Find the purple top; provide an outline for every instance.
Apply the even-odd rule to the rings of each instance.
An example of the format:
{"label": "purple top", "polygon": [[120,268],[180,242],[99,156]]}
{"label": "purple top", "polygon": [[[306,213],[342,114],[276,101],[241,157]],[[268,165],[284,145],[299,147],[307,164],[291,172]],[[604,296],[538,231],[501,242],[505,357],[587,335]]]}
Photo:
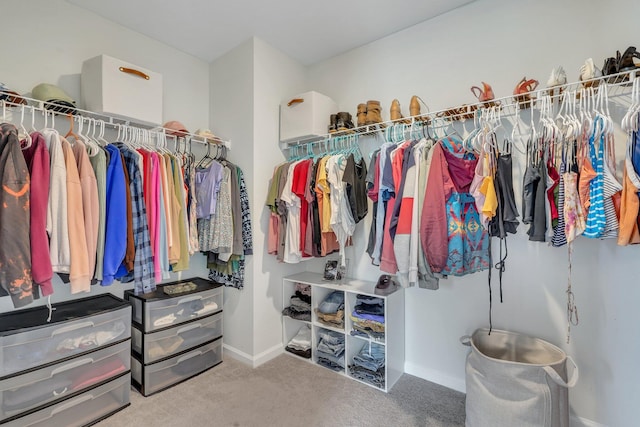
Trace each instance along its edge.
{"label": "purple top", "polygon": [[196,189],[196,201],[197,199],[196,210],[197,218],[208,218],[216,212],[216,204],[221,181],[223,177],[224,168],[220,163],[213,161],[210,166],[204,169],[197,169],[195,181]]}

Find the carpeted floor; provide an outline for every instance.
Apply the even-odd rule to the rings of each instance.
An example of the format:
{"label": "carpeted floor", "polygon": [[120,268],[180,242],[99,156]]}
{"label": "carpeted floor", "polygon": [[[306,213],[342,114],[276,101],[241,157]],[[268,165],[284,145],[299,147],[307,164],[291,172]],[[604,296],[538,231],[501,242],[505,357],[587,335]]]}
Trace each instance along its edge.
{"label": "carpeted floor", "polygon": [[332,372],[325,368],[314,365],[287,355],[282,355],[255,369],[227,357],[224,362],[211,370],[174,387],[147,398],[132,389],[131,406],[98,424],[99,427],[131,426],[176,427],[223,426],[243,427],[264,426],[390,426],[451,427],[464,425],[464,394],[443,387],[406,374],[396,384],[390,393],[385,393]]}

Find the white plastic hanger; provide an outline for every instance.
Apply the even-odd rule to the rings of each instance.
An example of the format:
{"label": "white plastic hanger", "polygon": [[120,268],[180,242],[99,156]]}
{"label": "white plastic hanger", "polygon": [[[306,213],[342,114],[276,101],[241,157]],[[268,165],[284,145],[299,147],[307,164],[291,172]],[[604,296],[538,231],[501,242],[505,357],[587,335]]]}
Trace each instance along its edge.
{"label": "white plastic hanger", "polygon": [[24,125],[24,121],[25,107],[23,104],[21,107],[21,113],[20,126],[18,130],[18,137],[20,141],[24,140],[24,144],[22,144],[22,150],[31,147],[32,142],[32,138],[27,130]]}

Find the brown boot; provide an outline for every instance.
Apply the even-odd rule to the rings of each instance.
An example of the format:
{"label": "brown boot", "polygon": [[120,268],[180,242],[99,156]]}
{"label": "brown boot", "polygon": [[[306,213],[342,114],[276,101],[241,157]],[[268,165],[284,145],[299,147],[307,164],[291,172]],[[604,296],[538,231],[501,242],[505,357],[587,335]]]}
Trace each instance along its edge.
{"label": "brown boot", "polygon": [[357,110],[357,126],[359,127],[364,126],[366,125],[367,105],[362,103],[358,105]]}
{"label": "brown boot", "polygon": [[330,123],[328,127],[328,132],[331,133],[335,133],[337,130],[337,115],[335,114],[331,114],[330,117]]}
{"label": "brown boot", "polygon": [[418,97],[414,95],[411,99],[410,104],[410,116],[415,117],[420,116],[420,106],[419,99]]}
{"label": "brown boot", "polygon": [[394,99],[392,102],[390,110],[390,120],[393,121],[401,120],[403,117],[401,113],[401,108],[398,100]]}
{"label": "brown boot", "polygon": [[373,100],[368,100],[366,107],[366,115],[365,124],[368,125],[374,124],[382,122],[381,114],[381,109],[380,102]]}

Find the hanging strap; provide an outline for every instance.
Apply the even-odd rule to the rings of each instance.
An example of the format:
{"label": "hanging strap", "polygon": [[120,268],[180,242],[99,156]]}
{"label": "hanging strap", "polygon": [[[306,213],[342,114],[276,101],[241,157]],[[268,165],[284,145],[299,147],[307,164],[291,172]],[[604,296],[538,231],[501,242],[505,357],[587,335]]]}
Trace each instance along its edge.
{"label": "hanging strap", "polygon": [[566,292],[567,294],[567,344],[570,344],[570,339],[571,325],[577,326],[579,322],[578,311],[574,301],[574,294],[572,290],[572,264],[573,242],[568,242],[568,283]]}
{"label": "hanging strap", "polygon": [[488,278],[489,298],[489,335],[491,334],[492,328],[492,288],[491,284],[492,276],[492,267],[493,263],[492,256],[492,251],[491,246],[492,238],[490,235],[488,238],[489,242],[488,246],[489,260]]}
{"label": "hanging strap", "polygon": [[576,384],[579,378],[579,370],[574,360],[569,356],[567,356],[566,359],[573,366],[571,378],[566,382],[552,367],[548,366],[543,367],[544,370],[551,379],[557,384],[563,387],[568,388],[573,388]]}

